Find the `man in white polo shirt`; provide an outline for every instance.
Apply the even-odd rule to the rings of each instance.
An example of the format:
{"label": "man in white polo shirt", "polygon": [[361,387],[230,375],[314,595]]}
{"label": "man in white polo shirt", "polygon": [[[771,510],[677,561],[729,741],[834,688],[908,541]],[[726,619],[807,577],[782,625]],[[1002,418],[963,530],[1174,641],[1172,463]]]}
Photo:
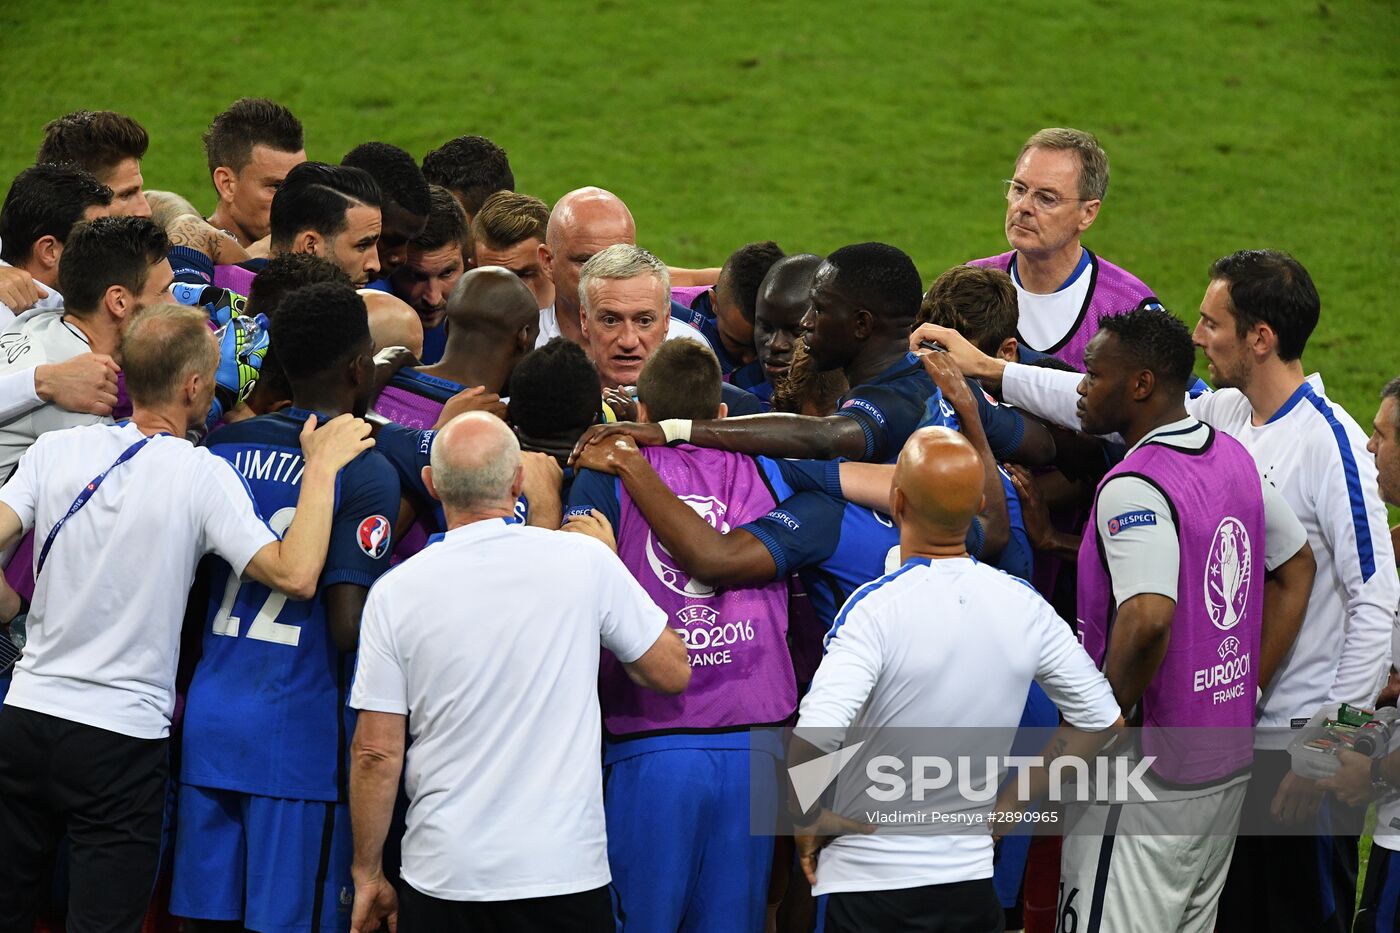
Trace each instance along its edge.
{"label": "man in white polo shirt", "polygon": [[[350,796],[355,851],[352,869],[356,889],[351,931],[372,932],[386,916],[404,933],[491,929],[547,933],[613,930],[600,762],[601,722],[597,685],[601,646],[613,652],[638,684],[665,694],[681,693],[691,678],[686,649],[661,612],[607,547],[586,537],[508,523],[524,482],[518,442],[503,421],[483,413],[467,413],[448,424],[434,439],[424,484],[443,503],[449,531],[374,585],[363,613],[359,659],[349,704],[360,711],[351,757]],[[405,733],[412,734],[404,781],[410,800],[403,850],[401,898],[382,871],[382,853],[402,769]],[[550,568],[551,585],[539,586],[540,567]]]}
{"label": "man in white polo shirt", "polygon": [[[1007,753],[1032,680],[1040,684],[1061,709],[1077,752],[1092,752],[1123,724],[1113,692],[1065,623],[1035,591],[1021,581],[968,558],[964,539],[983,498],[983,463],[972,445],[953,430],[924,427],[907,440],[896,467],[890,510],[900,528],[901,568],[861,588],[847,601],[826,638],[827,652],[801,705],[796,732],[799,742],[807,729],[830,735],[847,728],[969,726],[1004,730]],[[908,834],[876,832],[840,835],[818,855],[819,839],[799,834],[798,851],[815,895],[829,894],[825,928],[833,933],[912,929],[975,933],[1002,929],[1002,910],[992,883],[994,854],[991,833]],[[812,756],[798,744],[795,761]]]}
{"label": "man in white polo shirt", "polygon": [[[32,528],[36,534],[36,588],[27,621],[28,640],[0,715],[0,912],[0,930],[30,929],[40,881],[62,836],[69,840],[70,929],[139,930],[156,874],[165,797],[169,732],[184,604],[199,559],[215,552],[243,574],[299,600],[313,595],[327,550],[338,470],[372,443],[366,423],[346,415],[316,432],[312,420],[300,439],[306,464],[295,518],[281,541],[258,516],[246,486],[230,464],[185,440],[184,433],[203,422],[213,395],[218,348],[202,311],[164,304],[147,310],[124,337],[126,375],[135,410],[131,422],[50,432],[33,444],[0,492],[0,547]],[[0,619],[11,621],[23,608],[17,593],[0,583]]]}

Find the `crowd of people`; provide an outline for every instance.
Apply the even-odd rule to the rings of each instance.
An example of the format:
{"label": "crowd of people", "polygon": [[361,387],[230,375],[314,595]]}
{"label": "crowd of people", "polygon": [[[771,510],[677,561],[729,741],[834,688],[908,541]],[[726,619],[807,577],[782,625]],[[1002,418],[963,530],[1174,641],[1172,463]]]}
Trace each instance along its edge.
{"label": "crowd of people", "polygon": [[[1338,753],[1336,775],[1317,781],[1290,770],[1289,739],[1328,704],[1395,705],[1399,580],[1385,503],[1400,504],[1400,378],[1385,386],[1371,431],[1359,427],[1301,362],[1322,305],[1304,264],[1272,248],[1205,258],[1199,321],[1192,331],[1139,278],[1082,245],[1108,195],[1109,158],[1091,133],[1052,127],[1029,136],[1005,181],[1007,251],[926,277],[897,245],[866,241],[822,255],[749,242],[711,268],[675,268],[648,250],[622,197],[596,186],[547,202],[519,191],[505,151],[483,136],[456,137],[422,157],[370,140],[335,162],[308,161],[302,124],[280,103],[242,98],[213,118],[203,138],[214,195],[146,188],[147,131],[128,114],[85,110],[53,119],[0,209],[0,635],[0,847],[0,931],[609,931],[660,933],[860,931],[1382,931],[1400,925],[1400,753]],[[835,752],[847,729],[1045,728],[1048,754],[1115,752],[1146,766],[1152,803],[1077,802],[1069,834],[911,834],[859,823],[786,787],[786,770]],[[1167,756],[1181,729],[1224,731],[1236,739]],[[1371,801],[1380,800],[1368,871],[1359,878],[1358,842]],[[1003,796],[998,813],[1051,803]],[[791,831],[754,826],[771,808]],[[758,739],[791,725],[787,746]]]}

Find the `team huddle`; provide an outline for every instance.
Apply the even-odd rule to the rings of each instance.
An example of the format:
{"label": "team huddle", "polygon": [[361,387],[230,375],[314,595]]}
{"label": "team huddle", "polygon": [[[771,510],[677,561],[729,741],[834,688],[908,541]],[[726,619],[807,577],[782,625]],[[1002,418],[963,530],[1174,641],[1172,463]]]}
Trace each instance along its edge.
{"label": "team huddle", "polygon": [[[1372,430],[1362,430],[1300,361],[1322,305],[1305,266],[1276,249],[1207,257],[1199,322],[1191,331],[1137,277],[1081,244],[1108,195],[1108,157],[1091,133],[1053,127],[1028,138],[1005,184],[1008,251],[925,277],[897,246],[866,241],[817,256],[764,241],[739,246],[718,268],[674,268],[648,250],[623,199],[599,186],[576,189],[550,204],[518,190],[505,150],[479,135],[453,138],[421,159],[383,141],[358,144],[337,163],[308,161],[301,122],[277,102],[242,98],[212,120],[203,140],[215,196],[146,189],[147,132],[129,115],[84,110],[54,119],[0,209],[0,725],[0,931],[623,931],[627,932],[1400,930],[1400,747],[1330,749],[1331,777],[1295,774],[1288,744],[1321,709],[1394,707],[1400,581],[1384,503],[1400,504],[1400,378],[1384,387]],[[1047,800],[1048,762],[1004,785],[986,815],[1075,825],[1073,833],[908,833],[841,810],[841,785],[806,796],[796,775],[841,752],[842,736],[917,727],[1003,730],[996,754],[1115,755],[1143,773],[1148,801]],[[1374,843],[1363,879],[1357,845],[1376,800]],[[1028,750],[1012,744],[1018,727],[1051,737]],[[1201,349],[1211,385],[1192,373]]]}

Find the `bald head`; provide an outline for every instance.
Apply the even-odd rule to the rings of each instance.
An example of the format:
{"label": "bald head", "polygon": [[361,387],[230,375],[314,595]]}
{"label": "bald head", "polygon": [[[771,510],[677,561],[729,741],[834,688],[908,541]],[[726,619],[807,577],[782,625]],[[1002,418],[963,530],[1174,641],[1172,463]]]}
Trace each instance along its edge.
{"label": "bald head", "polygon": [[555,285],[555,301],[557,309],[576,315],[579,309],[578,286],[579,270],[591,257],[609,246],[620,244],[636,245],[636,229],[632,214],[623,201],[611,192],[595,187],[585,187],[569,192],[557,201],[550,215],[546,241],[552,277]]}
{"label": "bald head", "polygon": [[962,541],[972,520],[982,506],[985,473],[981,459],[972,444],[958,432],[942,427],[927,427],[915,432],[905,444],[897,461],[893,483],[893,512],[900,521],[902,538],[907,526],[923,537],[940,540]]}
{"label": "bald head", "polygon": [[369,326],[376,354],[387,347],[401,346],[408,348],[416,358],[421,358],[423,351],[423,328],[421,319],[411,306],[394,295],[374,289],[362,289],[358,292],[363,299],[368,313]]}
{"label": "bald head", "polygon": [[814,254],[797,254],[779,259],[769,270],[760,286],[758,304],[760,308],[765,304],[783,310],[799,306],[805,310],[809,302],[813,278],[823,258]]}
{"label": "bald head", "polygon": [[447,315],[452,331],[488,331],[512,335],[533,322],[538,324],[538,308],[534,296],[526,285],[511,270],[498,266],[487,266],[472,270],[463,275],[448,300]]}
{"label": "bald head", "polygon": [[481,412],[469,412],[454,419],[436,434],[432,444],[428,478],[429,487],[450,514],[497,508],[512,509],[521,487],[522,469],[519,443],[510,428],[500,418]]}

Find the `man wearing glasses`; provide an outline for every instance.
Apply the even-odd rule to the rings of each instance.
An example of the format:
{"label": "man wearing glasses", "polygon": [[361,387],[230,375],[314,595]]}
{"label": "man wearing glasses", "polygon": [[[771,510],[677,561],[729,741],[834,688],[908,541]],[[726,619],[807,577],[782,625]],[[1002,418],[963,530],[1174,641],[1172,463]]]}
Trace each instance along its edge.
{"label": "man wearing glasses", "polygon": [[1005,181],[1007,204],[1005,228],[1011,251],[969,263],[1006,270],[1015,284],[1020,312],[1017,337],[1021,347],[1055,356],[1082,371],[1084,348],[1097,331],[1101,317],[1142,307],[1161,307],[1150,289],[1130,273],[1104,260],[1081,245],[1081,237],[1096,219],[1108,185],[1109,171],[1107,155],[1092,134],[1075,129],[1049,128],[1033,134],[1022,147],[1012,178]]}

